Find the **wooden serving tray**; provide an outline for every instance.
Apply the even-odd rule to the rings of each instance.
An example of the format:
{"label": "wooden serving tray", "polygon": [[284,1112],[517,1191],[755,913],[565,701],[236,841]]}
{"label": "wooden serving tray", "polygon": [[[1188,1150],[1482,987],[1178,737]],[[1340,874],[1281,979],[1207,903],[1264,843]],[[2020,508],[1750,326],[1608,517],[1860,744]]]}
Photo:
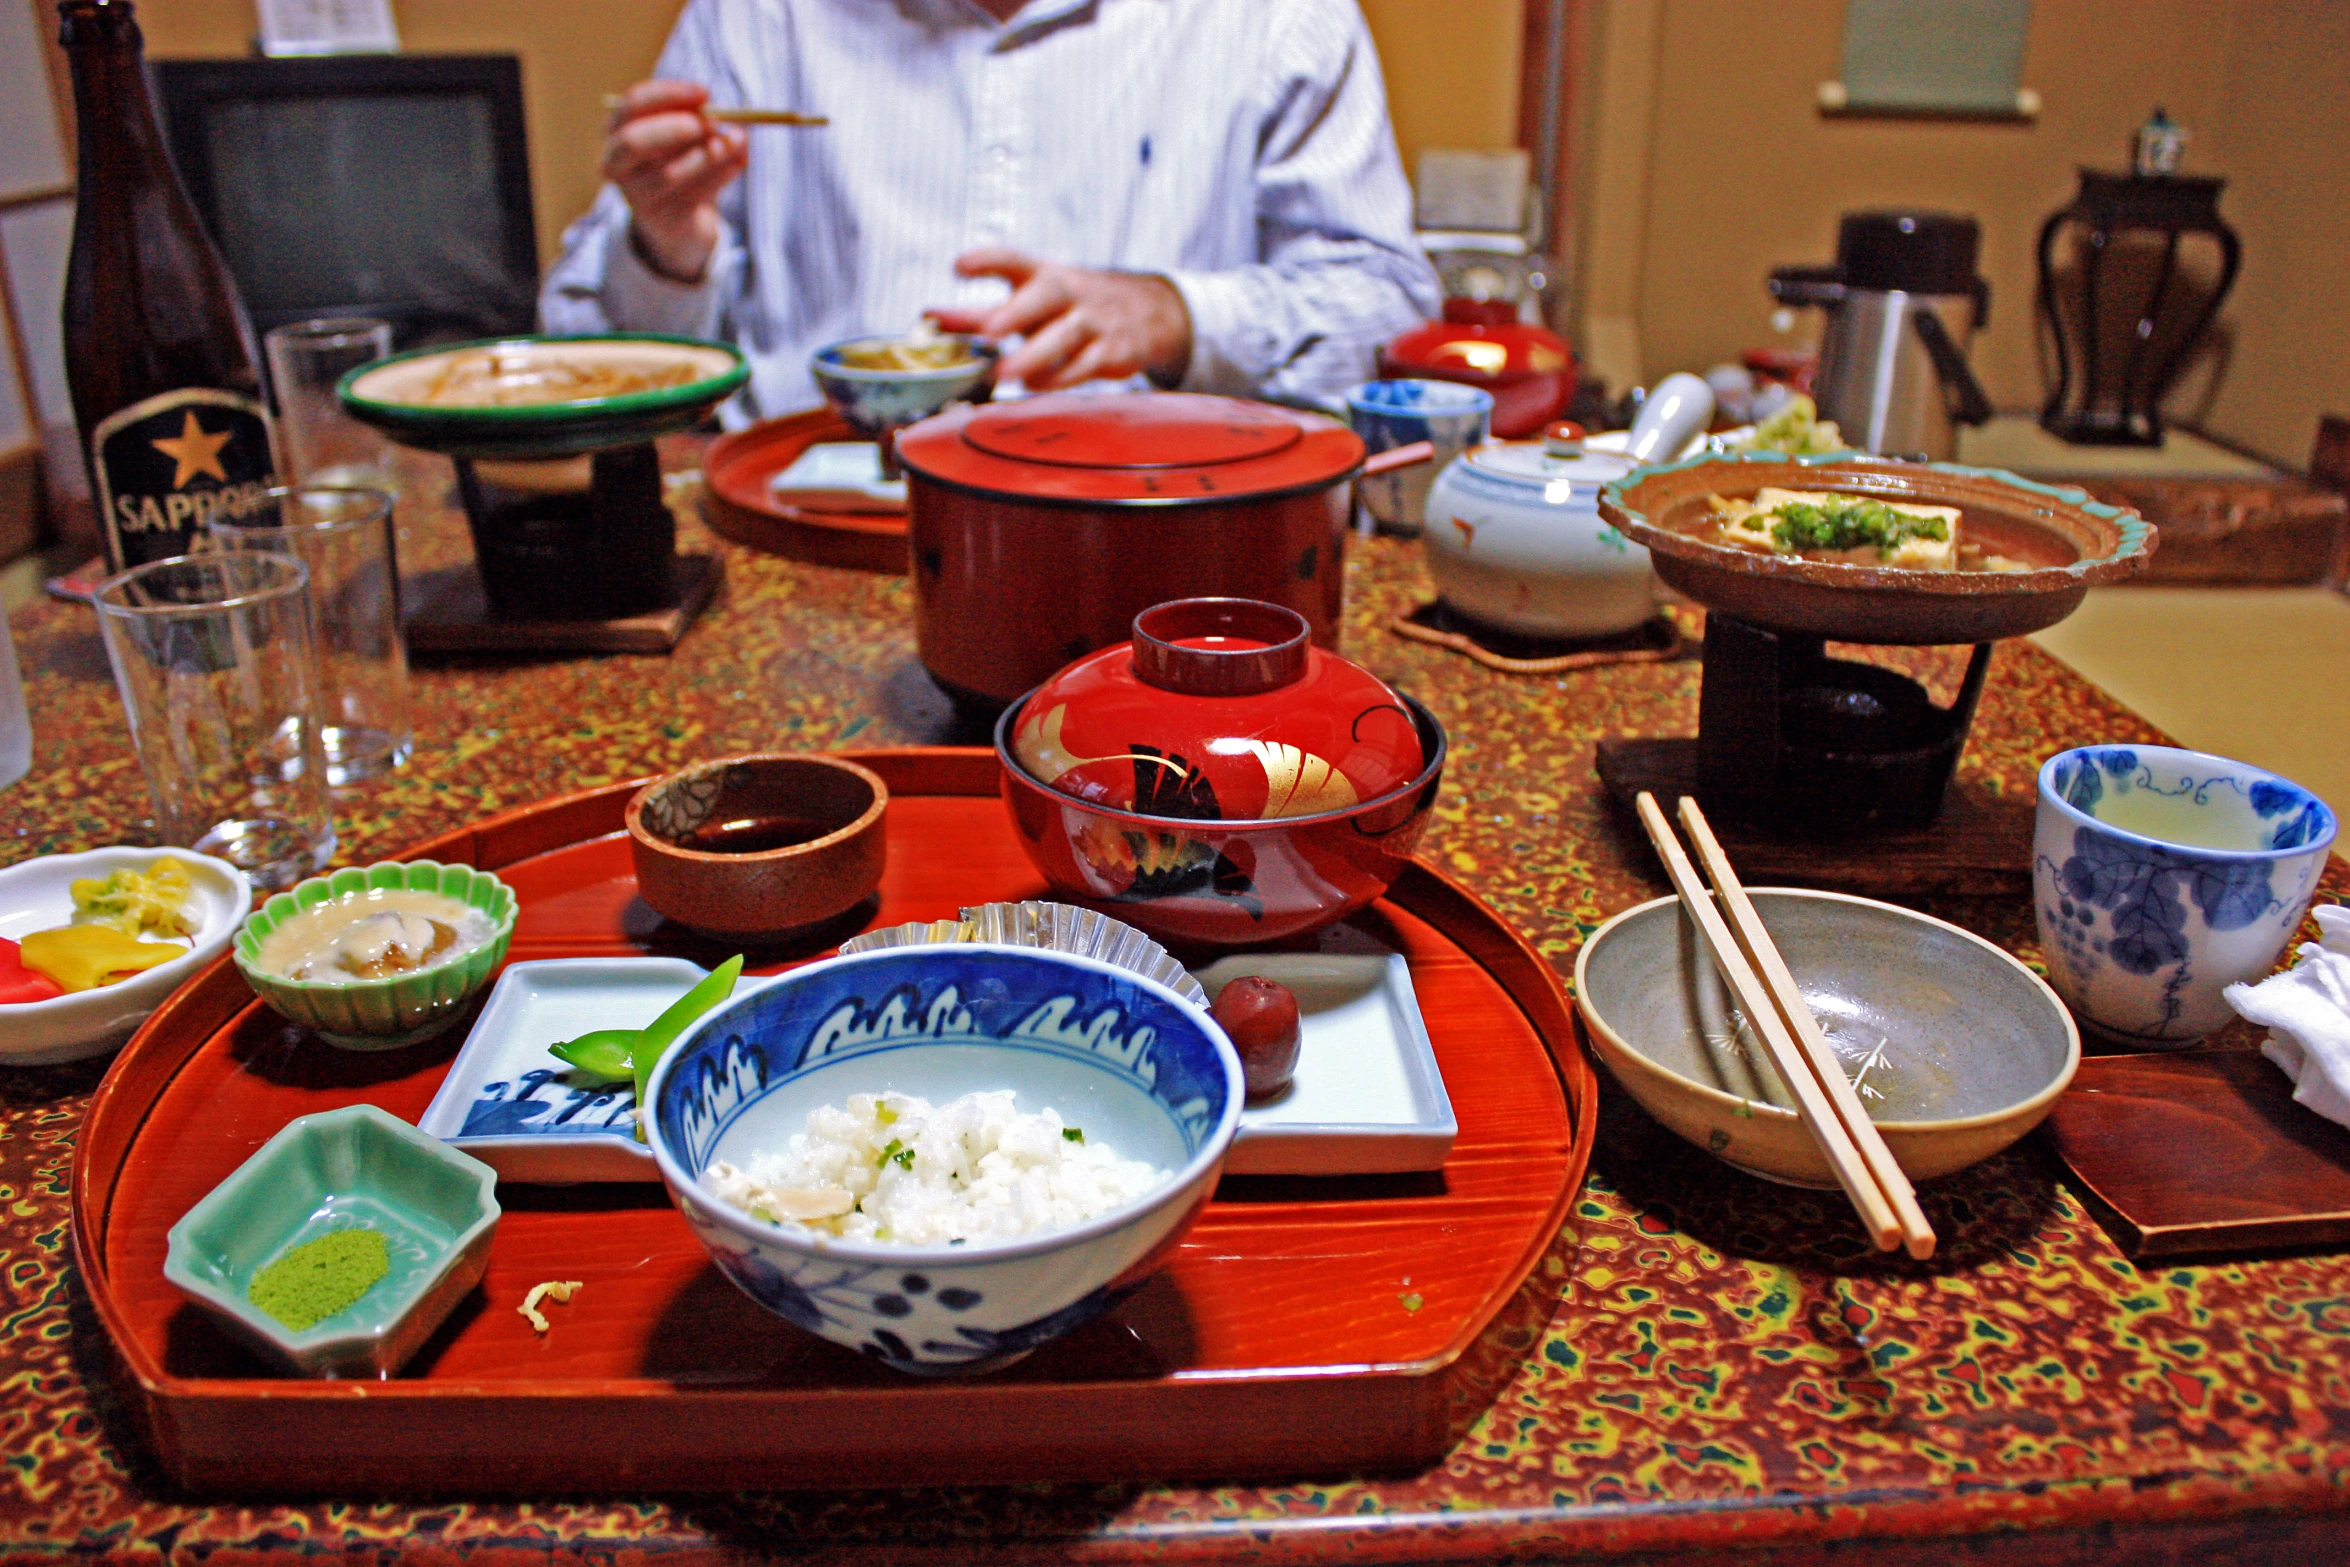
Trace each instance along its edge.
{"label": "wooden serving tray", "polygon": [[2293,1101],[2293,1082],[2256,1050],[2204,1049],[2086,1057],[2045,1124],[2056,1149],[2122,1253],[2136,1259],[2237,1256],[2280,1247],[2338,1245],[2350,1239],[2350,1132]]}
{"label": "wooden serving tray", "polygon": [[[1353,925],[1406,955],[1461,1130],[1441,1172],[1346,1179],[1228,1178],[1163,1273],[1113,1313],[990,1378],[912,1380],[789,1327],[726,1284],[657,1186],[508,1187],[485,1281],[396,1381],[348,1384],[273,1377],[161,1277],[167,1227],[292,1116],[365,1099],[413,1121],[425,1108],[466,1030],[409,1050],[370,1055],[336,1051],[259,1006],[232,965],[218,962],[176,993],[131,1040],[96,1093],[81,1134],[72,1192],[76,1264],[113,1347],[125,1400],[171,1479],[200,1493],[462,1494],[994,1483],[1043,1479],[1248,1478],[1423,1467],[1439,1458],[1500,1386],[1549,1312],[1554,1285],[1528,1274],[1555,1236],[1589,1160],[1595,1087],[1555,974],[1493,911],[1435,871],[1417,865]],[[418,845],[412,854],[497,869],[521,902],[511,959],[675,951],[707,964],[724,955],[664,924],[637,899],[621,817],[632,783],[551,800]],[[993,752],[944,748],[859,754],[891,787],[889,865],[871,924],[945,917],[966,903],[1043,895],[999,801]],[[540,1338],[515,1311],[528,1287],[551,1278],[586,1282]],[[765,954],[764,971],[819,954]]]}

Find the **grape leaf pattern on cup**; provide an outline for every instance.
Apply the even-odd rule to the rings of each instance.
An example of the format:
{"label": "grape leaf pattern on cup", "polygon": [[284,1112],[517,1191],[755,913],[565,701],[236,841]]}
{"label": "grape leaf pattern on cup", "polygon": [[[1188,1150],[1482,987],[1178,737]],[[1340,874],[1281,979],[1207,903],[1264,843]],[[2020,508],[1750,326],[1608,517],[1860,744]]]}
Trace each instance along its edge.
{"label": "grape leaf pattern on cup", "polygon": [[2106,953],[2126,972],[2147,976],[2188,957],[2187,920],[2181,892],[2191,899],[2214,931],[2243,929],[2276,907],[2270,884],[2271,862],[2191,860],[2154,845],[2131,842],[2077,827],[2071,854],[2060,871],[2063,890],[2074,899],[2110,911],[2113,932]]}

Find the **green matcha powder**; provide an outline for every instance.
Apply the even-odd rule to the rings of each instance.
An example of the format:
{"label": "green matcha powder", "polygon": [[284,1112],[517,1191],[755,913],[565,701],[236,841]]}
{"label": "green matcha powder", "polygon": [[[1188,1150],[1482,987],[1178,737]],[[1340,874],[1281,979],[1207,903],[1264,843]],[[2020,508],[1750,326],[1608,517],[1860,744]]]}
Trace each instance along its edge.
{"label": "green matcha powder", "polygon": [[362,1226],[333,1231],[290,1250],[254,1275],[248,1291],[251,1302],[293,1332],[303,1331],[353,1305],[389,1272],[388,1242],[380,1232]]}

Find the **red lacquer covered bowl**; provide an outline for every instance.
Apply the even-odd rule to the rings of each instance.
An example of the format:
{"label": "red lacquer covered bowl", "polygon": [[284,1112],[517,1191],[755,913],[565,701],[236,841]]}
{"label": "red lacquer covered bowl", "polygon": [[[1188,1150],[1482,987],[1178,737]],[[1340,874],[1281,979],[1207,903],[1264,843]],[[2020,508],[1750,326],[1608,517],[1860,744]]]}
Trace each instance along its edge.
{"label": "red lacquer covered bowl", "polygon": [[1528,438],[1565,412],[1577,386],[1577,370],[1567,342],[1545,328],[1519,321],[1515,306],[1505,301],[1456,297],[1445,300],[1442,317],[1403,333],[1379,351],[1378,370],[1383,378],[1429,378],[1455,381],[1489,390],[1495,401],[1490,423],[1492,435],[1506,439]]}
{"label": "red lacquer covered bowl", "polygon": [[1012,741],[1013,754],[1034,778],[1063,794],[1149,815],[1205,819],[1291,817],[1341,810],[1390,791],[1416,775],[1424,760],[1418,731],[1394,690],[1365,669],[1309,643],[1306,619],[1282,606],[1241,599],[1187,599],[1159,605],[1135,617],[1133,640],[1089,655],[1059,671],[1030,695]]}
{"label": "red lacquer covered bowl", "polygon": [[1278,606],[1242,600],[1189,600],[1159,606],[1135,618],[1135,642],[1082,659],[1006,711],[995,730],[1005,796],[1024,849],[1052,886],[1169,942],[1237,946],[1283,939],[1337,920],[1383,893],[1408,862],[1438,790],[1445,750],[1444,732],[1427,710],[1352,664],[1308,645],[1303,618]]}

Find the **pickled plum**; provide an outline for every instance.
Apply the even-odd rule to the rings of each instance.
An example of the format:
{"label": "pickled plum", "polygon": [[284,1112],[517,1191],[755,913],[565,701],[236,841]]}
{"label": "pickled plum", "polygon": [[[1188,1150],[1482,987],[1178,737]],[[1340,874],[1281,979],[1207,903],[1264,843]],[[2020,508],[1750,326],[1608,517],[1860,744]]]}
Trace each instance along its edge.
{"label": "pickled plum", "polygon": [[1289,1083],[1298,1061],[1300,1038],[1299,1010],[1295,996],[1283,983],[1259,976],[1238,976],[1227,983],[1214,999],[1210,1013],[1231,1039],[1242,1061],[1247,1097],[1257,1099],[1277,1093]]}

